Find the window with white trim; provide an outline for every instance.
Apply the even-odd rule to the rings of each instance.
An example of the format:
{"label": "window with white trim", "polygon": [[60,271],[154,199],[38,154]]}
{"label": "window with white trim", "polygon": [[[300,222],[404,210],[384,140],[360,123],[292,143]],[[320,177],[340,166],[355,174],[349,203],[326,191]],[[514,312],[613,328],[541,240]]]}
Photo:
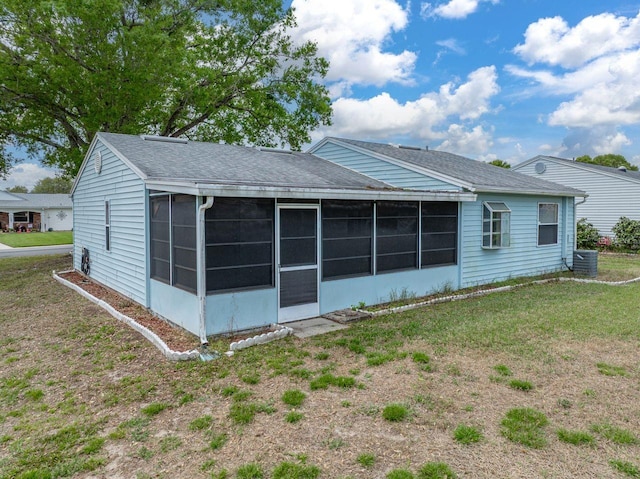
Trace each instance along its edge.
{"label": "window with white trim", "polygon": [[538,246],[547,245],[558,244],[558,203],[538,203]]}
{"label": "window with white trim", "polygon": [[111,243],[110,232],[111,229],[110,224],[111,209],[110,200],[105,200],[105,247],[106,251],[110,251],[111,247]]}
{"label": "window with white trim", "polygon": [[482,222],[483,239],[482,248],[493,249],[503,248],[510,246],[510,217],[511,211],[505,203],[490,201],[483,203],[483,224]]}

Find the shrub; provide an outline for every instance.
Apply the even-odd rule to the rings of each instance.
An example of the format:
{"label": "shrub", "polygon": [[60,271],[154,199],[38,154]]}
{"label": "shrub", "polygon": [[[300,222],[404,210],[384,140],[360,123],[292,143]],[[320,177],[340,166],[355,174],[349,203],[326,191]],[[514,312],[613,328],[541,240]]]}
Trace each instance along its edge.
{"label": "shrub", "polygon": [[635,251],[640,249],[640,220],[632,220],[626,217],[621,217],[612,230],[615,235],[615,245],[621,249],[631,251]]}
{"label": "shrub", "polygon": [[576,240],[578,249],[596,249],[600,238],[600,235],[598,231],[593,225],[592,223],[587,222],[587,218],[583,218],[578,221],[577,225],[576,234],[577,232]]}

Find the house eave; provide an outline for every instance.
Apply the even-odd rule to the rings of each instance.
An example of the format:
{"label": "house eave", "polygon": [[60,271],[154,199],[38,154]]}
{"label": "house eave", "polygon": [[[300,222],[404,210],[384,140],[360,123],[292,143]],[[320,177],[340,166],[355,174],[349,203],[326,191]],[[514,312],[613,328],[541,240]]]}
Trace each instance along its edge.
{"label": "house eave", "polygon": [[527,195],[550,196],[575,197],[581,197],[585,198],[589,195],[585,192],[577,191],[572,192],[566,191],[550,191],[531,189],[525,189],[511,190],[498,187],[484,186],[483,186],[472,189],[476,193],[497,193],[504,194]]}
{"label": "house eave", "polygon": [[477,195],[469,192],[433,190],[377,189],[321,188],[278,186],[217,184],[152,180],[146,180],[147,189],[166,192],[187,194],[197,196],[262,197],[271,198],[312,199],[382,200],[427,201],[443,201],[468,202],[477,200]]}

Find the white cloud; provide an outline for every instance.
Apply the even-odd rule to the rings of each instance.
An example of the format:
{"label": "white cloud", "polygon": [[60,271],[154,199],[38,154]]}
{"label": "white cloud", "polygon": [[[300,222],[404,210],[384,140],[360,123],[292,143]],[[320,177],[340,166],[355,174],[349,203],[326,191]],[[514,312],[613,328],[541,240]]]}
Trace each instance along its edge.
{"label": "white cloud", "polygon": [[446,3],[442,3],[435,6],[430,3],[422,3],[420,12],[423,18],[434,17],[440,17],[450,19],[463,19],[471,14],[476,12],[481,2],[489,2],[493,4],[499,3],[499,0],[450,0]]}
{"label": "white cloud", "polygon": [[55,171],[49,168],[46,168],[34,163],[20,163],[12,168],[6,180],[0,180],[0,190],[4,190],[16,186],[24,186],[30,191],[38,181],[44,178],[55,176]]}
{"label": "white cloud", "polygon": [[293,0],[292,4],[298,25],[291,33],[293,38],[302,41],[312,41],[317,43],[320,55],[328,59],[330,63],[330,69],[326,78],[330,82],[341,82],[343,88],[348,84],[372,85],[381,86],[389,82],[411,84],[417,53],[406,50],[395,53],[386,50],[390,43],[392,33],[404,30],[408,23],[408,12],[393,0],[351,0],[346,2],[337,0]]}
{"label": "white cloud", "polygon": [[[487,66],[474,71],[469,75],[466,82],[458,85],[452,82],[442,85],[438,91],[426,93],[416,100],[400,103],[385,92],[365,100],[349,98],[339,98],[333,103],[334,114],[332,126],[316,133],[322,135],[343,136],[361,138],[389,138],[395,136],[409,136],[423,142],[449,140],[450,150],[462,153],[482,153],[490,144],[488,133],[478,126],[467,131],[458,122],[468,120],[476,120],[484,114],[490,111],[490,101],[499,91],[495,66]],[[472,146],[483,150],[471,150]]]}
{"label": "white cloud", "polygon": [[486,152],[493,146],[492,135],[492,131],[485,131],[479,124],[470,130],[465,129],[464,126],[457,124],[451,124],[446,132],[447,139],[440,144],[436,149],[464,155],[476,155],[481,152]]}
{"label": "white cloud", "polygon": [[525,42],[516,46],[513,51],[530,64],[539,63],[544,63],[565,68],[576,68],[596,58],[616,52],[624,51],[630,48],[637,48],[640,44],[640,13],[634,18],[629,18],[622,16],[616,16],[610,13],[604,13],[599,15],[586,17],[574,27],[570,28],[566,21],[560,17],[546,18],[541,19],[529,25],[525,33]]}
{"label": "white cloud", "polygon": [[562,141],[562,147],[558,149],[558,156],[575,157],[585,155],[595,156],[603,154],[614,153],[621,153],[623,147],[630,145],[631,141],[624,132],[615,127],[607,126],[599,126],[590,128],[576,128],[570,129],[568,133]]}

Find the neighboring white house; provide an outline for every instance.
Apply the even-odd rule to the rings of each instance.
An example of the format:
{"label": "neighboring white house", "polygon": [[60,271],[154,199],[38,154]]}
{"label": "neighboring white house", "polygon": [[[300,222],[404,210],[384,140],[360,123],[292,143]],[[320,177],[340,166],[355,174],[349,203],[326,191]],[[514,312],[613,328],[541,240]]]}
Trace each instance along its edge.
{"label": "neighboring white house", "polygon": [[612,229],[622,216],[635,220],[640,220],[640,172],[628,170],[624,167],[616,168],[589,164],[566,159],[549,156],[537,156],[513,167],[512,170],[542,179],[585,191],[588,196],[585,203],[580,198],[576,205],[576,219],[585,218],[597,228],[601,236],[614,236]]}
{"label": "neighboring white house", "polygon": [[34,194],[12,193],[0,190],[0,230],[22,228],[34,231],[45,231],[49,230],[62,231],[73,230],[72,200],[69,194]]}

